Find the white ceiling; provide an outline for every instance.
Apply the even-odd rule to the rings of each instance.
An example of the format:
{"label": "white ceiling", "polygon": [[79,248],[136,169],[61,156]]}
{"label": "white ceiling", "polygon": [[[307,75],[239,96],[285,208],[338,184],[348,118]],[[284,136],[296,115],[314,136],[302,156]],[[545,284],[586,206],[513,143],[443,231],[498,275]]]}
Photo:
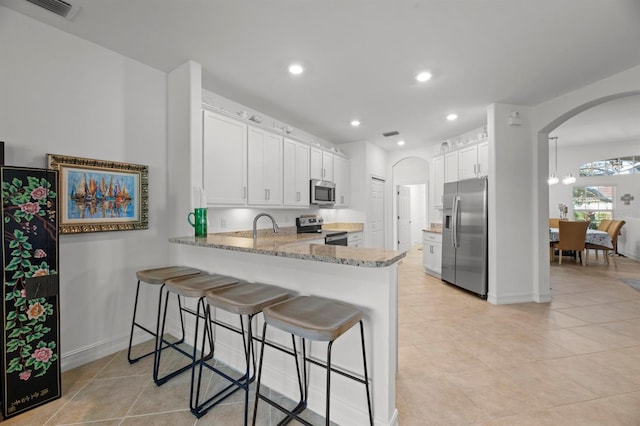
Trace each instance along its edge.
{"label": "white ceiling", "polygon": [[[640,0],[321,0],[65,0],[81,9],[71,22],[23,0],[0,0],[0,4],[166,72],[191,59],[203,65],[203,87],[337,144],[367,139],[392,151],[398,138],[406,140],[405,149],[433,144],[485,124],[486,105],[497,102],[533,105],[640,64]],[[295,77],[287,74],[287,65],[295,59],[306,66],[305,74]],[[413,77],[418,71],[427,69],[435,75],[428,83],[418,84]],[[398,130],[401,136],[385,140],[380,133]],[[444,117],[453,110],[460,116],[456,122],[447,122]],[[348,122],[357,117],[363,125],[352,129]]]}

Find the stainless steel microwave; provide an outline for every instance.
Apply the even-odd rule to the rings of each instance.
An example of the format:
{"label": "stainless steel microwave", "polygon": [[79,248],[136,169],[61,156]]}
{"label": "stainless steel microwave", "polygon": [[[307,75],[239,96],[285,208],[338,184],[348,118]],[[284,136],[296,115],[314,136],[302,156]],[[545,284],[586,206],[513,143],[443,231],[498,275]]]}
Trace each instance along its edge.
{"label": "stainless steel microwave", "polygon": [[313,179],[310,182],[310,203],[317,205],[331,205],[335,204],[335,184],[332,182]]}

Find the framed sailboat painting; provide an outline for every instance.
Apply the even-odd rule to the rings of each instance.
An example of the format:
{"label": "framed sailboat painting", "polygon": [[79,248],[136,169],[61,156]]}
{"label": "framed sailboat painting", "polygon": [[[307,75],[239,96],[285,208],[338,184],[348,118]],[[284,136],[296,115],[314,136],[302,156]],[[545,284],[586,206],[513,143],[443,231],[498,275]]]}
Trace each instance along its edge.
{"label": "framed sailboat painting", "polygon": [[60,233],[76,233],[148,229],[148,166],[142,165],[52,154],[48,154],[48,168],[59,171],[59,192],[60,216],[59,221]]}

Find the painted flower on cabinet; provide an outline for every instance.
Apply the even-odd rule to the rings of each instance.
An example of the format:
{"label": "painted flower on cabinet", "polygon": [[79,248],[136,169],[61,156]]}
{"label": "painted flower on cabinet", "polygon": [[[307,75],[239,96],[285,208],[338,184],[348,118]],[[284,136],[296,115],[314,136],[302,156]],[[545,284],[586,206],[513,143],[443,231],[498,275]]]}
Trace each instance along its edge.
{"label": "painted flower on cabinet", "polygon": [[28,301],[25,279],[56,274],[55,265],[47,262],[47,246],[38,247],[43,238],[56,242],[55,203],[56,193],[51,190],[51,183],[44,178],[26,176],[24,180],[16,178],[2,183],[5,240],[8,241],[9,257],[5,258],[4,278],[5,290],[5,350],[7,361],[6,374],[15,373],[21,381],[26,381],[44,375],[53,363],[57,361],[55,336],[48,324],[47,319],[54,314],[54,306],[48,302],[46,297],[33,297]]}

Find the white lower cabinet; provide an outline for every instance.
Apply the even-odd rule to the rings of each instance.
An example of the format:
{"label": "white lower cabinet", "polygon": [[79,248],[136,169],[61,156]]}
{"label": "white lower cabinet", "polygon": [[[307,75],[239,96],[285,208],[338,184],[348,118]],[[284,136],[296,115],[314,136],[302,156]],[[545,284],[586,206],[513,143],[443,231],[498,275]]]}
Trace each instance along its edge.
{"label": "white lower cabinet", "polygon": [[348,234],[348,246],[351,247],[362,247],[363,237],[363,233],[361,232],[352,232]]}
{"label": "white lower cabinet", "polygon": [[423,263],[424,271],[429,274],[438,277],[441,275],[442,251],[442,234],[438,233],[423,231]]}

